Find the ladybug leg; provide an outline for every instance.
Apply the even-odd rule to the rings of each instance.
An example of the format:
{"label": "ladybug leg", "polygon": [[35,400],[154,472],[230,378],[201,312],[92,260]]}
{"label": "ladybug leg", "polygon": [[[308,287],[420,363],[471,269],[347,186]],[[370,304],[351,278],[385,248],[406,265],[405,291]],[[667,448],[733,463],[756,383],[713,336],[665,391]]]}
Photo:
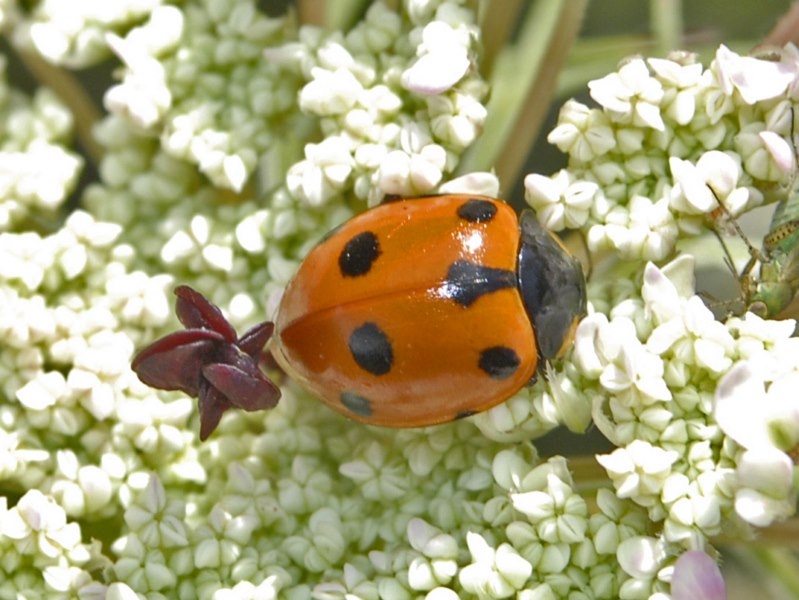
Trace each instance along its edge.
{"label": "ladybug leg", "polygon": [[[535,385],[538,381],[538,369],[531,377],[525,385],[525,387],[531,387]],[[545,374],[542,368],[541,370],[542,376],[545,380],[546,378]]]}

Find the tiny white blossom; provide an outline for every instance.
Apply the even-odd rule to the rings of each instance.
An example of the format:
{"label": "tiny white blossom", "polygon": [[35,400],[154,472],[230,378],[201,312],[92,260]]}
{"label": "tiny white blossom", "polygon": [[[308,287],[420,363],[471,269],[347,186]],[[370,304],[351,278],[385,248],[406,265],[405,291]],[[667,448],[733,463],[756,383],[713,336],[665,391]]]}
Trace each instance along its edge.
{"label": "tiny white blossom", "polygon": [[638,255],[647,260],[661,260],[665,258],[672,252],[677,239],[678,229],[672,213],[668,210],[669,204],[667,198],[661,198],[654,202],[648,198],[641,196],[633,196],[630,201],[629,210],[630,222],[628,226],[628,242],[617,246],[622,256],[628,257]]}
{"label": "tiny white blossom", "polygon": [[610,74],[601,79],[592,81],[588,84],[592,98],[605,108],[614,119],[623,122],[630,122],[634,125],[662,131],[665,127],[660,112],[659,104],[663,97],[663,88],[659,81],[651,77],[644,61],[640,59],[632,59],[620,68],[618,72]]}
{"label": "tiny white blossom", "polygon": [[550,417],[548,420],[563,424],[570,430],[574,432],[584,432],[591,424],[591,408],[590,395],[580,386],[581,381],[576,369],[570,364],[561,371],[550,370],[547,377],[548,385],[548,390],[541,395],[543,408],[536,407],[539,413],[548,415],[549,411],[544,408],[551,405],[554,418]]}
{"label": "tiny white blossom", "polygon": [[619,546],[617,556],[620,565],[624,571],[636,579],[643,579],[654,578],[667,555],[665,545],[662,541],[654,538],[641,536],[625,539]]}
{"label": "tiny white blossom", "polygon": [[[791,491],[792,474],[794,465],[787,454],[775,448],[765,447],[758,447],[745,451],[741,456],[737,467],[738,482],[742,487],[749,488],[773,499],[789,498]],[[783,503],[786,517],[794,510],[789,503]]]}
{"label": "tiny white blossom", "polygon": [[318,206],[323,204],[344,188],[352,172],[355,162],[352,155],[352,143],[343,136],[330,136],[318,144],[308,144],[305,149],[306,159],[294,164],[287,173],[286,180],[289,191],[297,198],[313,206]]}
{"label": "tiny white blossom", "polygon": [[85,2],[79,6],[67,6],[57,2],[46,2],[39,6],[34,14],[34,22],[29,25],[29,34],[36,49],[52,63],[77,68],[89,66],[108,56],[103,35],[108,31],[127,28],[138,22],[152,12],[158,12],[158,0],[126,0],[112,5],[104,2]]}
{"label": "tiny white blossom", "polygon": [[673,209],[690,214],[699,214],[708,213],[718,206],[718,202],[723,202],[728,212],[734,216],[740,213],[746,206],[749,199],[749,192],[747,188],[737,186],[741,173],[741,167],[738,161],[727,153],[712,150],[702,155],[695,165],[688,161],[673,157],[668,160],[675,184],[670,202]]}
{"label": "tiny white blossom", "polygon": [[655,58],[648,58],[647,62],[666,87],[666,96],[664,100],[665,109],[663,113],[681,125],[686,125],[693,119],[696,113],[697,98],[702,80],[703,66],[698,63],[684,65],[671,60]]}
{"label": "tiny white blossom", "polygon": [[10,433],[0,430],[0,476],[9,480],[19,475],[27,467],[31,467],[36,463],[42,463],[46,461],[50,458],[50,453],[45,449],[26,448],[24,443],[17,432]]}
{"label": "tiny white blossom", "polygon": [[798,76],[797,65],[789,62],[764,60],[748,56],[740,56],[722,44],[717,51],[713,66],[717,74],[721,86],[726,94],[731,95],[734,89],[738,91],[746,104],[752,104],[777,97],[784,93],[794,83]]}
{"label": "tiny white blossom", "polygon": [[597,379],[604,388],[615,395],[627,405],[648,405],[658,401],[665,401],[671,399],[671,393],[663,380],[663,361],[647,349],[638,339],[634,324],[627,318],[616,318],[609,322],[605,316],[600,313],[596,313],[585,318],[578,328],[575,341],[575,357],[584,372]]}
{"label": "tiny white blossom", "polygon": [[[652,303],[653,311],[658,318],[657,326],[652,332],[646,344],[647,349],[656,354],[661,355],[670,350],[682,363],[695,364],[717,374],[727,370],[732,362],[731,356],[735,343],[724,325],[716,321],[712,313],[698,296],[693,296],[686,300],[669,303],[667,299],[677,297],[676,289],[669,279],[650,262],[645,269],[643,295],[645,300]],[[673,312],[678,306],[680,311]]]}
{"label": "tiny white blossom", "polygon": [[541,540],[550,543],[577,543],[584,538],[588,525],[587,517],[588,511],[584,501],[573,491],[570,482],[565,482],[554,474],[548,474],[546,486],[541,489],[512,494],[511,498],[514,508],[527,516],[535,527]]}
{"label": "tiny white blossom", "polygon": [[547,141],[556,146],[563,152],[568,154],[578,162],[590,162],[604,155],[614,148],[618,144],[607,116],[602,111],[590,108],[585,105],[574,100],[568,100],[560,110],[557,126],[548,134]]}
{"label": "tiny white blossom", "polygon": [[31,410],[44,410],[55,405],[58,401],[66,396],[67,392],[67,387],[65,378],[60,372],[54,371],[49,372],[42,372],[34,379],[32,379],[16,392],[17,399],[22,405]]}
{"label": "tiny white blossom", "polygon": [[429,592],[425,595],[424,600],[459,600],[458,594],[453,590],[449,588],[437,587]]}
{"label": "tiny white blossom", "polygon": [[430,125],[432,133],[445,145],[455,152],[462,152],[473,143],[482,131],[487,115],[486,107],[481,103],[483,84],[472,80],[471,86],[478,89],[473,90],[469,89],[467,94],[454,92],[445,96],[432,96],[427,98],[428,109],[431,119]]}
{"label": "tiny white blossom", "polygon": [[277,575],[273,575],[264,579],[260,584],[256,585],[248,581],[241,581],[229,589],[221,589],[216,591],[213,596],[213,600],[277,600],[280,590],[282,586]]}
{"label": "tiny white blossom", "polygon": [[653,202],[647,197],[635,195],[631,200],[629,207],[615,206],[605,215],[605,224],[596,224],[591,226],[588,232],[588,246],[593,252],[605,248],[615,248],[623,258],[634,259],[661,260],[673,251],[678,231],[677,224],[671,212],[666,197]]}
{"label": "tiny white blossom", "polygon": [[332,70],[340,68],[351,69],[357,64],[351,52],[337,39],[330,39],[323,44],[317,51],[317,58],[321,67]]}
{"label": "tiny white blossom", "polygon": [[588,220],[589,213],[597,196],[601,194],[599,185],[590,181],[573,181],[567,170],[563,169],[551,177],[534,174],[527,175],[524,180],[525,192],[525,199],[534,208],[539,219],[546,228],[555,231],[559,231],[566,228],[578,228],[584,226]]}
{"label": "tiny white blossom", "polygon": [[0,532],[20,545],[20,550],[31,553],[39,553],[51,559],[65,554],[73,550],[79,550],[80,538],[80,530],[77,523],[68,523],[63,509],[54,502],[52,498],[46,496],[38,490],[30,490],[20,499],[15,507],[4,514],[0,528]]}
{"label": "tiny white blossom", "polygon": [[130,69],[123,83],[109,88],[104,98],[105,107],[112,112],[123,113],[144,129],[152,128],[159,122],[171,105],[172,95],[166,83],[166,75],[162,64],[143,49],[125,39],[110,33],[106,39],[108,45]]}
{"label": "tiny white blossom", "polygon": [[473,562],[460,570],[459,579],[465,590],[482,598],[503,598],[511,596],[517,591],[521,589],[532,573],[532,565],[518,554],[510,544],[504,543],[497,548],[492,548],[480,534],[470,531],[467,535],[467,543]]}
{"label": "tiny white blossom", "polygon": [[767,151],[782,174],[788,174],[792,173],[795,166],[795,154],[792,146],[783,136],[773,131],[765,130],[758,133],[760,140]]}
{"label": "tiny white blossom", "polygon": [[[728,320],[726,325],[735,338],[736,352],[742,358],[752,358],[767,349],[772,350],[776,344],[789,344],[788,340],[792,337],[796,327],[796,322],[791,319],[778,320],[770,319],[764,319],[751,312],[747,312],[741,317],[734,317]],[[772,357],[779,360],[783,353],[776,355]],[[785,351],[790,353],[790,348],[785,345]]]}
{"label": "tiny white blossom", "polygon": [[18,215],[33,211],[51,212],[60,207],[76,182],[83,162],[76,156],[59,146],[40,139],[34,139],[24,151],[0,151],[0,210],[9,212],[7,217],[0,216],[0,230],[5,229]]}
{"label": "tiny white blossom", "polygon": [[482,434],[491,439],[508,442],[539,437],[550,431],[561,424],[561,416],[550,395],[546,394],[531,394],[526,391],[521,391],[504,402],[486,411],[479,413],[470,419],[480,430]]}
{"label": "tiny white blossom", "polygon": [[439,192],[443,194],[478,194],[493,197],[498,197],[500,188],[500,183],[497,177],[493,173],[485,172],[472,172],[447,181],[439,187]]}
{"label": "tiny white blossom", "polygon": [[413,559],[408,568],[408,581],[411,589],[423,591],[432,590],[438,586],[448,584],[457,573],[457,563],[458,549],[456,539],[429,525],[421,519],[415,518],[409,521],[407,529],[408,538],[412,547],[423,555]]}
{"label": "tiny white blossom", "polygon": [[[764,181],[779,182],[785,179],[786,173],[791,173],[792,168],[788,154],[792,157],[793,151],[788,141],[779,134],[765,130],[766,124],[758,121],[744,125],[736,138],[735,147],[741,157],[744,170],[753,177]],[[782,165],[774,160],[774,151],[780,152],[783,156],[781,157]],[[782,139],[782,144],[776,143],[775,138]],[[770,140],[770,147],[766,145],[765,140]]]}
{"label": "tiny white blossom", "polygon": [[91,514],[97,514],[106,509],[112,497],[113,489],[111,479],[103,469],[93,465],[79,466],[78,460],[74,453],[70,451],[62,450],[57,453],[56,459],[58,464],[58,478],[51,487],[50,494],[63,506],[70,516],[77,517],[83,516],[87,511]]}
{"label": "tiny white blossom", "polygon": [[[714,408],[714,415],[723,431],[746,449],[738,463],[739,487],[735,502],[736,512],[744,519],[757,526],[766,526],[793,513],[796,493],[793,483],[793,462],[789,455],[799,444],[799,412],[795,400],[795,391],[799,381],[799,375],[796,371],[777,377],[769,371],[765,361],[766,353],[762,353],[755,358],[737,363],[720,381],[716,389]],[[762,366],[764,371],[755,370]]]}
{"label": "tiny white blossom", "polygon": [[419,153],[408,154],[400,150],[391,151],[384,157],[376,174],[378,189],[385,194],[395,194],[403,196],[413,196],[429,192],[437,186],[443,177],[443,172],[446,162],[446,152],[441,146],[430,144],[421,149]]}
{"label": "tiny white blossom", "polygon": [[447,23],[440,21],[433,21],[425,26],[422,33],[422,43],[417,50],[419,57],[414,64],[402,73],[401,80],[402,86],[414,93],[429,95],[441,94],[457,83],[466,73],[470,65],[467,48],[462,43],[462,37]]}
{"label": "tiny white blossom", "polygon": [[679,457],[677,452],[663,449],[640,440],[634,440],[624,448],[618,448],[611,453],[597,456],[597,460],[607,471],[620,498],[631,498],[637,503],[645,507],[652,506],[659,498],[672,467]]}
{"label": "tiny white blossom", "polygon": [[131,587],[124,583],[118,582],[113,582],[108,588],[104,597],[107,600],[139,600],[139,596]]}
{"label": "tiny white blossom", "polygon": [[311,70],[312,79],[301,91],[299,100],[301,109],[323,116],[328,116],[342,114],[353,108],[364,90],[362,85],[350,70],[342,67],[332,70],[316,67]]}

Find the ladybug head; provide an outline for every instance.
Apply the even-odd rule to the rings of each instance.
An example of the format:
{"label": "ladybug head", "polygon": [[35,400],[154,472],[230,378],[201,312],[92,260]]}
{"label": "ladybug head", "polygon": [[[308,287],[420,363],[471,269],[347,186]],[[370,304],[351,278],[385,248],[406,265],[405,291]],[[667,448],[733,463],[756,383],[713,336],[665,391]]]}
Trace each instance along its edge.
{"label": "ladybug head", "polygon": [[586,286],[581,264],[578,259],[571,255],[558,238],[540,225],[532,210],[524,210],[520,219],[520,232],[521,236],[517,270],[520,291],[525,308],[534,327],[540,356],[546,360],[559,358],[570,347],[577,324],[586,313]]}

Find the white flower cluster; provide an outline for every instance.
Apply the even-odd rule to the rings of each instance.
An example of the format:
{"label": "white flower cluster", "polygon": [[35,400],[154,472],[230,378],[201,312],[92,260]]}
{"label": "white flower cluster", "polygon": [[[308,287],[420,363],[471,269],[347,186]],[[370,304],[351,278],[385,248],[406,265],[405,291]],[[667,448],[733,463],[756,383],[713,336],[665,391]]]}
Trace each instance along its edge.
{"label": "white flower cluster", "polygon": [[91,577],[86,567],[102,566],[99,541],[90,545],[81,542],[81,530],[77,523],[68,521],[64,510],[59,504],[35,488],[24,494],[13,508],[8,508],[7,498],[0,496],[0,546],[3,550],[3,579],[0,592],[4,598],[23,597],[45,597],[38,594],[42,577],[47,583],[47,590],[51,597],[76,597],[79,591],[91,586]]}
{"label": "white flower cluster", "polygon": [[14,31],[17,43],[28,44],[39,54],[51,63],[72,68],[81,68],[93,65],[109,56],[105,37],[109,32],[122,31],[139,21],[162,4],[162,0],[122,0],[111,2],[103,0],[88,0],[77,3],[65,3],[58,0],[45,0],[37,3],[30,13],[24,13],[16,7],[4,16],[16,24]]}
{"label": "white flower cluster", "polygon": [[[799,407],[796,400],[796,387],[799,381],[799,338],[792,337],[794,322],[788,321],[769,328],[773,337],[767,348],[757,348],[734,366],[719,382],[714,399],[714,415],[724,433],[743,448],[736,462],[735,512],[744,520],[756,526],[763,527],[793,515],[796,509],[797,487],[795,480],[795,456],[799,441]],[[741,339],[762,339],[763,333],[753,336],[760,328],[742,320],[738,326]]]}
{"label": "white flower cluster", "polygon": [[244,201],[203,181],[190,164],[171,156],[150,139],[142,136],[120,116],[110,116],[97,127],[98,137],[105,147],[106,153],[100,166],[103,181],[88,188],[83,198],[85,206],[100,218],[123,225],[119,240],[136,247],[132,267],[172,274],[175,279],[206,291],[213,302],[222,307],[237,327],[249,326],[264,313],[264,299],[281,291],[295,270],[300,256],[304,255],[320,234],[349,217],[351,211],[342,206],[319,212],[302,212],[283,189],[272,194],[270,207],[261,207],[251,200]]}
{"label": "white flower cluster", "polygon": [[[223,307],[237,325],[250,322],[267,297],[267,312],[303,256],[320,234],[352,215],[352,198],[380,199],[386,193],[413,194],[432,191],[479,132],[486,111],[479,102],[487,90],[470,64],[444,89],[413,90],[419,77],[429,77],[429,59],[439,64],[457,53],[461,65],[473,53],[476,33],[473,14],[454,2],[408,2],[405,13],[389,10],[382,2],[373,3],[364,20],[344,36],[308,27],[300,29],[298,42],[280,43],[294,32],[287,18],[269,19],[254,15],[251,3],[239,3],[233,15],[220,8],[224,3],[208,0],[180,11],[168,6],[154,10],[147,23],[122,37],[109,36],[109,42],[128,67],[122,83],[108,91],[105,102],[114,113],[97,131],[106,151],[101,167],[103,186],[92,186],[84,199],[98,217],[126,225],[122,239],[137,246],[138,267],[163,269],[209,293],[211,300]],[[191,174],[193,163],[218,186],[240,190],[253,172],[255,189],[243,189],[240,197],[224,193]],[[252,191],[270,195],[268,208],[248,201]],[[160,134],[161,146],[141,134],[141,128]],[[210,56],[209,36],[225,36]],[[264,57],[251,51],[259,44],[268,46]],[[301,148],[304,139],[318,139],[320,129],[324,139]],[[292,110],[296,97],[304,114]],[[376,177],[396,183],[381,186]]]}
{"label": "white flower cluster", "polygon": [[45,88],[39,89],[31,99],[6,85],[5,78],[6,60],[0,55],[0,122],[4,123],[0,129],[0,232],[14,230],[25,220],[43,221],[54,217],[73,189],[78,179],[83,163],[79,156],[65,147],[70,137],[73,124],[72,116],[55,96]]}
{"label": "white flower cluster", "polygon": [[579,228],[586,233],[589,248],[594,251],[610,248],[626,259],[662,260],[672,255],[678,236],[699,234],[702,224],[726,215],[713,215],[721,202],[729,215],[738,215],[764,202],[764,195],[778,184],[787,185],[794,173],[794,153],[789,143],[792,119],[792,95],[799,72],[799,53],[788,47],[776,61],[739,56],[722,46],[708,69],[684,53],[668,59],[630,59],[618,71],[589,84],[591,95],[600,108],[591,108],[574,100],[564,104],[556,127],[547,138],[569,156],[569,166],[551,177],[532,174],[525,179],[526,198],[550,229]]}
{"label": "white flower cluster", "polygon": [[473,14],[460,1],[432,2],[406,2],[407,13],[401,16],[379,1],[370,7],[364,20],[345,36],[337,34],[322,38],[317,31],[303,30],[300,42],[268,51],[267,58],[293,64],[309,80],[299,92],[300,109],[321,119],[322,142],[305,145],[305,158],[289,168],[287,182],[290,193],[303,203],[316,206],[349,191],[375,205],[387,194],[410,196],[433,192],[453,170],[459,156],[476,138],[487,114],[481,102],[488,90],[470,63],[478,41]]}
{"label": "white flower cluster", "polygon": [[579,385],[581,375],[575,365],[566,361],[559,370],[549,368],[542,383],[522,390],[506,401],[486,411],[474,416],[472,420],[485,436],[495,440],[508,442],[535,439],[562,425],[577,433],[585,432],[591,422],[591,398]]}
{"label": "white flower cluster", "polygon": [[[63,228],[45,238],[33,233],[0,234],[0,334],[3,340],[0,373],[4,401],[0,416],[0,436],[2,443],[0,471],[5,482],[48,492],[70,516],[98,519],[115,513],[115,496],[130,469],[141,468],[141,459],[127,454],[132,447],[145,455],[161,456],[183,449],[189,436],[178,428],[185,425],[192,407],[188,398],[166,404],[141,384],[129,367],[135,346],[150,338],[152,329],[162,327],[171,316],[165,290],[173,283],[169,275],[148,276],[128,268],[133,258],[133,248],[115,243],[120,233],[119,225],[97,222],[88,214],[77,210],[67,220]],[[66,440],[81,439],[80,450],[73,450]]]}
{"label": "white flower cluster", "polygon": [[[288,597],[364,598],[420,596],[447,600],[468,594],[484,597],[560,598],[588,588],[596,598],[615,598],[629,576],[613,566],[624,540],[644,535],[648,524],[644,510],[604,489],[597,496],[598,509],[591,513],[585,500],[576,492],[564,458],[541,463],[530,445],[513,449],[475,437],[468,422],[437,429],[403,432],[395,444],[386,433],[352,428],[340,416],[308,409],[306,400],[298,401],[287,387],[288,394],[258,433],[246,424],[252,418],[239,414],[227,421],[202,458],[205,476],[202,489],[177,495],[155,475],[135,474],[126,479],[130,493],[125,500],[125,534],[114,543],[116,557],[107,584],[91,584],[113,599],[116,593],[157,595],[176,589],[177,597],[232,598]],[[340,476],[330,469],[340,464]]]}
{"label": "white flower cluster", "polygon": [[[607,471],[619,498],[627,498],[647,509],[650,520],[663,524],[661,538],[653,542],[663,549],[639,576],[625,567],[645,587],[670,578],[670,557],[679,547],[703,549],[709,538],[719,534],[726,521],[763,526],[794,513],[796,493],[792,461],[788,455],[799,439],[794,388],[798,363],[793,321],[765,321],[750,313],[721,324],[693,291],[693,260],[684,254],[661,270],[649,263],[644,271],[641,297],[617,301],[608,316],[597,312],[587,316],[578,329],[574,352],[584,393],[593,398],[593,422],[618,449],[597,459]],[[638,545],[629,552],[644,552]]]}
{"label": "white flower cluster", "polygon": [[[206,445],[196,444],[196,408],[188,397],[145,388],[128,367],[135,350],[173,327],[169,289],[177,279],[203,290],[240,329],[263,317],[315,239],[351,214],[357,201],[375,202],[385,196],[471,190],[496,195],[499,182],[488,173],[446,181],[483,126],[487,88],[478,73],[479,33],[471,3],[458,0],[405,0],[397,10],[375,1],[347,34],[295,26],[292,17],[268,18],[250,1],[199,0],[169,5],[153,0],[96,2],[65,11],[59,2],[41,2],[19,29],[39,54],[58,64],[86,65],[109,49],[123,62],[122,80],[104,95],[110,114],[95,130],[106,154],[80,205],[50,236],[23,230],[25,220],[62,205],[81,166],[60,146],[72,123],[45,91],[30,102],[0,88],[0,111],[18,124],[1,133],[9,174],[0,173],[0,231],[0,276],[0,483],[11,501],[0,498],[0,597],[77,596],[93,600],[184,598],[413,598],[667,598],[676,555],[688,548],[701,548],[727,524],[763,526],[790,515],[796,499],[793,462],[799,427],[790,393],[799,368],[789,326],[747,317],[718,324],[693,291],[691,262],[684,258],[640,274],[638,264],[618,265],[588,291],[594,312],[581,324],[571,360],[536,386],[477,418],[429,429],[389,431],[354,425],[281,380],[283,399],[268,415],[229,412]],[[720,201],[735,215],[763,201],[766,188],[781,185],[793,167],[789,101],[798,62],[788,50],[777,63],[741,57],[722,48],[707,71],[687,57],[631,61],[590,87],[598,110],[570,101],[550,139],[570,155],[570,167],[549,178],[531,175],[526,180],[528,199],[551,228],[582,228],[592,250],[610,247],[627,259],[671,256],[677,236],[694,234]],[[612,484],[587,500],[562,457],[541,461],[529,440],[561,424],[582,432],[592,421],[618,449],[598,458]],[[81,544],[81,529],[102,537],[102,546]]]}
{"label": "white flower cluster", "polygon": [[241,192],[262,155],[279,160],[285,132],[295,133],[300,124],[291,112],[299,82],[291,72],[263,59],[262,48],[282,41],[295,31],[287,17],[271,18],[258,12],[253,1],[237,2],[233,8],[223,0],[204,0],[184,7],[162,6],[150,12],[148,21],[122,37],[112,34],[107,35],[108,44],[126,67],[122,83],[108,90],[104,101],[111,112],[125,116],[141,129],[160,135],[163,149],[171,155],[195,164],[215,185]]}

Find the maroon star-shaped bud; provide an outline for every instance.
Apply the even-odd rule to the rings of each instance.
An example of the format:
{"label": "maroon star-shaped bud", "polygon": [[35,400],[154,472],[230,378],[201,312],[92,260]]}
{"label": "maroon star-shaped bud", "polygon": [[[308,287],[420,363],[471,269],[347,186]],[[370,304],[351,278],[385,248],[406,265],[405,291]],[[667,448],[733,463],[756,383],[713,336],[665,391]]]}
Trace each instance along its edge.
{"label": "maroon star-shaped bud", "polygon": [[259,366],[264,347],[274,330],[273,322],[263,322],[253,327],[240,337],[218,308],[200,293],[185,285],[175,288],[177,317],[187,329],[160,338],[137,354],[131,365],[141,381],[152,387],[165,390],[179,390],[199,400],[200,424],[200,439],[204,441],[216,429],[223,413],[229,408],[234,407],[249,411],[273,408],[280,398],[280,389],[264,375]]}

